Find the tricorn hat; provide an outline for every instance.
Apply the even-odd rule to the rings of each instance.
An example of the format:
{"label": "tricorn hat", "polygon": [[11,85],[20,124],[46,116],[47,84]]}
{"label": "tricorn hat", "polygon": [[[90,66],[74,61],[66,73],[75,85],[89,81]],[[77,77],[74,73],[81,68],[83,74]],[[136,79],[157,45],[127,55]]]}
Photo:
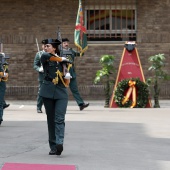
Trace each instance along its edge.
{"label": "tricorn hat", "polygon": [[62,42],[69,42],[69,39],[68,38],[64,38],[63,37]]}
{"label": "tricorn hat", "polygon": [[50,39],[46,39],[42,40],[42,44],[49,44],[60,45],[61,43],[58,39],[54,39],[48,38]]}
{"label": "tricorn hat", "polygon": [[125,45],[124,45],[127,51],[131,52],[135,49],[136,45],[137,44],[133,41],[131,42],[125,42]]}

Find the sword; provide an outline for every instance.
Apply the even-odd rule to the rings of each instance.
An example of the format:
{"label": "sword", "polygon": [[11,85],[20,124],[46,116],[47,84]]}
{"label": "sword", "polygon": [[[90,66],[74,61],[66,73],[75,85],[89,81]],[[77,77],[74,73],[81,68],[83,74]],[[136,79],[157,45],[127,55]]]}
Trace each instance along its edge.
{"label": "sword", "polygon": [[[37,47],[38,52],[39,56],[40,59],[41,57],[39,47],[39,46],[37,38],[35,38]],[[44,70],[43,69],[43,67],[41,61],[40,62],[40,69]]]}
{"label": "sword", "polygon": [[37,38],[34,39],[36,39],[36,43],[39,55],[41,58],[40,53],[39,46]]}

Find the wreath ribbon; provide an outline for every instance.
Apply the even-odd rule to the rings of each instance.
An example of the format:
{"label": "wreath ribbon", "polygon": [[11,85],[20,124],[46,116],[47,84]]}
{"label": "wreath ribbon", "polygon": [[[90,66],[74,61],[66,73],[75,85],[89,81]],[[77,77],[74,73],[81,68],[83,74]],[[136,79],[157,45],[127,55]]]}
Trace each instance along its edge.
{"label": "wreath ribbon", "polygon": [[132,103],[130,108],[132,108],[136,106],[136,88],[135,84],[136,86],[136,81],[129,80],[128,84],[129,86],[128,90],[126,94],[126,95],[122,101],[123,106],[127,101],[128,101],[130,96],[132,95]]}

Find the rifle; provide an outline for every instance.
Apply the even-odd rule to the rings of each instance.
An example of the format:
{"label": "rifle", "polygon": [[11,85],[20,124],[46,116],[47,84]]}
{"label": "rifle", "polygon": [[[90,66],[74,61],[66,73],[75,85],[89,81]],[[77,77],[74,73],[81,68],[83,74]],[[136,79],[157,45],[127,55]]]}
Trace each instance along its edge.
{"label": "rifle", "polygon": [[71,51],[67,51],[63,50],[62,44],[62,40],[60,30],[58,26],[57,38],[61,43],[59,46],[60,55],[61,53],[63,58],[64,57],[69,60],[65,61],[63,61],[62,64],[63,68],[63,72],[65,79],[64,77],[64,81],[66,81],[65,83],[68,85],[70,82],[70,80],[67,80],[71,78],[71,76],[69,72],[69,71],[72,66],[72,61],[70,61],[70,57],[72,60],[71,55],[72,55]]}
{"label": "rifle", "polygon": [[70,57],[72,54],[72,52],[71,51],[67,51],[63,50],[62,44],[62,39],[60,31],[60,29],[58,26],[57,37],[57,38],[61,43],[59,46],[59,50],[62,55],[62,57],[69,58],[70,61],[71,59],[70,63],[72,63],[72,58]]}
{"label": "rifle", "polygon": [[60,30],[59,26],[58,29],[57,34],[57,38],[61,43],[58,48],[59,48],[59,51],[62,52],[63,51],[62,44],[62,40]]}

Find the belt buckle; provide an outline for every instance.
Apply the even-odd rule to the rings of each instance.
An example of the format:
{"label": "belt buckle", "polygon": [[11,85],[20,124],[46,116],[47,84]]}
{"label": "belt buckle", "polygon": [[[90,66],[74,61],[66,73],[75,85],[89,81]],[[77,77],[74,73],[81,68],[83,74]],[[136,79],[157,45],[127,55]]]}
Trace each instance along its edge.
{"label": "belt buckle", "polygon": [[54,83],[54,85],[58,84],[58,77],[55,78],[51,81]]}

